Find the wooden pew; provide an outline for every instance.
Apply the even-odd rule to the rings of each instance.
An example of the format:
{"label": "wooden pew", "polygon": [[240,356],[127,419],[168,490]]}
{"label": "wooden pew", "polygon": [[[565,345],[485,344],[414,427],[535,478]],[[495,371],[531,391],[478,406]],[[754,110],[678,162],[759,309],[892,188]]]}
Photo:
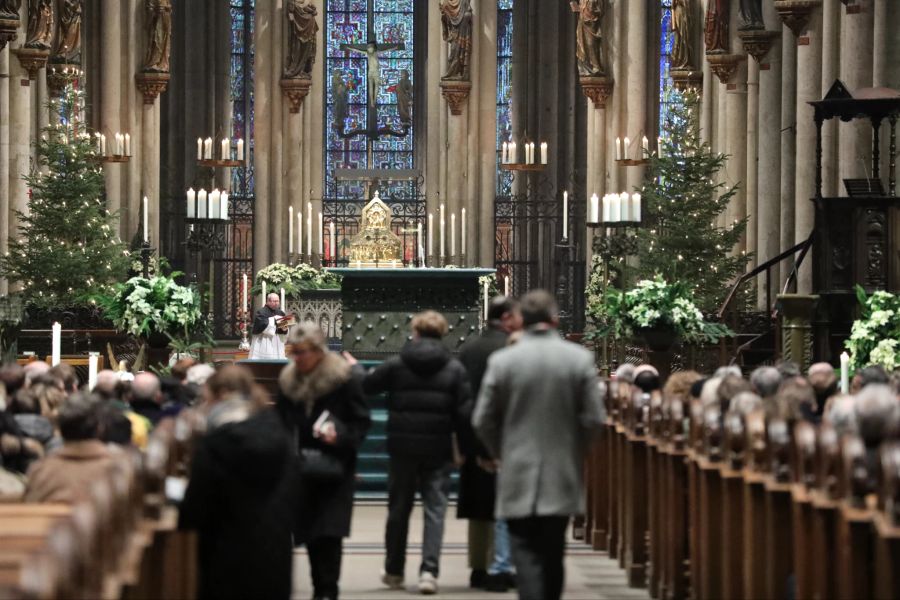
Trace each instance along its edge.
{"label": "wooden pew", "polygon": [[807,422],[799,422],[794,426],[793,435],[795,452],[792,470],[793,477],[792,494],[792,517],[794,548],[793,556],[794,578],[797,598],[814,598],[817,552],[813,544],[814,514],[812,499],[812,491],[815,485],[815,466],[817,447],[817,434],[814,426]]}
{"label": "wooden pew", "polygon": [[768,453],[765,414],[761,411],[745,415],[745,432],[747,443],[746,461],[743,471],[743,502],[744,520],[742,556],[743,554],[743,597],[749,599],[765,597],[766,560],[765,547],[766,518],[765,499],[765,484],[770,461]]}
{"label": "wooden pew", "polygon": [[815,487],[810,491],[812,507],[812,534],[811,547],[815,549],[815,562],[812,597],[823,600],[830,600],[837,597],[837,518],[841,492],[840,475],[841,460],[839,439],[834,429],[827,425],[820,425],[817,438]]}
{"label": "wooden pew", "polygon": [[881,449],[880,453],[882,480],[879,489],[879,509],[874,518],[876,536],[875,541],[875,552],[874,597],[880,600],[892,599],[900,597],[900,442],[887,442]]}
{"label": "wooden pew", "polygon": [[648,485],[649,475],[647,461],[647,441],[642,418],[643,406],[635,402],[632,406],[624,436],[624,460],[623,467],[626,480],[624,503],[625,507],[625,568],[630,587],[646,587],[648,512]]}
{"label": "wooden pew", "polygon": [[724,489],[722,475],[722,432],[718,408],[704,411],[703,453],[696,456],[698,483],[697,529],[699,545],[702,549],[702,553],[697,580],[699,598],[721,598],[724,584],[723,537],[724,511]]}
{"label": "wooden pew", "polygon": [[843,485],[844,497],[838,510],[836,542],[838,550],[837,587],[838,599],[870,598],[873,593],[874,571],[874,531],[875,501],[869,480],[870,474],[866,459],[866,450],[861,440],[857,437],[845,437],[842,444],[843,472],[844,481]]}
{"label": "wooden pew", "polygon": [[724,419],[725,435],[725,444],[724,461],[720,470],[722,493],[722,537],[721,541],[722,555],[722,597],[738,600],[744,597],[743,558],[743,544],[745,509],[744,504],[744,466],[746,442],[743,418],[738,413],[728,413]]}
{"label": "wooden pew", "polygon": [[770,447],[771,470],[764,482],[765,524],[765,575],[764,590],[766,598],[778,599],[787,597],[789,592],[788,583],[793,570],[793,548],[791,462],[791,436],[788,424],[782,420],[774,419],[768,423],[768,443]]}

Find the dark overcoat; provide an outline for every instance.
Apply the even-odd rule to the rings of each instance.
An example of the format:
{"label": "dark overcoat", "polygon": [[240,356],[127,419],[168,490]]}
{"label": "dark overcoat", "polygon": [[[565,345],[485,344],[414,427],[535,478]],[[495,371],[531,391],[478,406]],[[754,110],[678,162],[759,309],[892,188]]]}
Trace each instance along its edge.
{"label": "dark overcoat", "polygon": [[[312,373],[303,376],[291,362],[282,372],[279,379],[279,394],[276,405],[298,454],[305,448],[314,449],[338,457],[343,465],[344,476],[340,481],[327,483],[299,479],[299,496],[295,512],[295,544],[302,544],[320,537],[349,537],[353,505],[356,473],[357,453],[370,426],[370,412],[361,385],[362,371],[353,368],[339,355],[329,352]],[[313,426],[326,409],[337,431],[336,445],[328,445],[313,436]]]}

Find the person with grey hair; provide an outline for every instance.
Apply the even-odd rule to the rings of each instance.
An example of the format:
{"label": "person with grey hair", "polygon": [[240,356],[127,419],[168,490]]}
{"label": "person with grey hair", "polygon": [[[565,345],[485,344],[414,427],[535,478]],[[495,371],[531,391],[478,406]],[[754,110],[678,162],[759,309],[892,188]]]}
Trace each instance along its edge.
{"label": "person with grey hair", "polygon": [[622,382],[630,384],[634,382],[636,366],[630,363],[623,363],[617,367],[614,376],[616,380]]}
{"label": "person with grey hair", "polygon": [[769,366],[762,366],[755,369],[751,374],[749,380],[752,388],[762,399],[770,399],[774,397],[782,380],[781,373],[775,367]]}
{"label": "person with grey hair", "polygon": [[723,380],[721,377],[712,377],[704,382],[701,392],[700,399],[702,406],[706,409],[712,406],[719,407],[719,402],[718,389]]}
{"label": "person with grey hair", "polygon": [[740,391],[731,398],[728,408],[729,412],[734,412],[743,416],[763,408],[763,402],[760,396],[750,391]]}
{"label": "person with grey hair", "polygon": [[29,470],[24,502],[51,502],[72,503],[89,498],[91,483],[105,476],[115,459],[113,451],[100,440],[100,402],[97,397],[87,394],[75,393],[60,408],[57,416],[59,429],[64,442],[62,448],[37,462]]}
{"label": "person with grey hair", "polygon": [[723,379],[730,375],[738,377],[743,377],[742,371],[739,366],[733,365],[728,365],[724,366],[721,366],[714,371],[713,377],[719,378]]}
{"label": "person with grey hair", "polygon": [[153,426],[157,425],[163,416],[161,385],[159,378],[155,374],[148,372],[141,372],[136,375],[131,387],[131,394],[130,405],[133,412],[148,419]]}
{"label": "person with grey hair", "polygon": [[198,388],[204,386],[208,380],[216,371],[212,365],[204,363],[191,366],[187,371],[186,378],[186,384],[197,386]]}
{"label": "person with grey hair", "polygon": [[862,438],[867,448],[875,447],[885,439],[896,435],[900,429],[900,403],[889,385],[878,383],[866,385],[856,396],[856,415],[860,437]]}
{"label": "person with grey hair", "polygon": [[279,392],[275,406],[292,440],[293,451],[300,456],[299,479],[299,497],[295,507],[294,544],[306,545],[315,598],[338,598],[343,538],[349,535],[352,515],[358,450],[370,426],[370,414],[362,386],[362,373],[352,365],[356,362],[328,350],[326,338],[320,327],[314,323],[301,323],[292,329],[288,337],[291,360],[281,373],[278,380]]}
{"label": "person with grey hair", "polygon": [[839,436],[858,433],[856,413],[856,398],[847,394],[838,394],[830,398],[827,402],[824,411],[823,422],[831,425]]}
{"label": "person with grey hair", "polygon": [[285,344],[278,335],[288,333],[282,322],[286,315],[280,306],[280,296],[276,293],[269,293],[266,298],[266,304],[258,310],[254,318],[251,332],[252,338],[249,354],[249,360],[281,360],[285,358]]}

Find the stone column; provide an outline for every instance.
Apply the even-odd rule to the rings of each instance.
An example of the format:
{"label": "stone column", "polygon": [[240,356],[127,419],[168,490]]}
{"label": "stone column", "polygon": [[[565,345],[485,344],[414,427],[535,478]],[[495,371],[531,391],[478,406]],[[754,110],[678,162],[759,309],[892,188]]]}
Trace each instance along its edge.
{"label": "stone column", "polygon": [[873,39],[873,87],[884,87],[888,86],[887,67],[889,61],[888,46],[888,0],[874,0],[873,11],[873,20],[874,24]]}
{"label": "stone column", "polygon": [[[312,73],[312,91],[304,103],[309,105],[308,119],[309,125],[309,134],[306,140],[306,146],[310,164],[308,185],[315,199],[314,206],[314,221],[318,218],[318,214],[322,209],[322,199],[325,193],[324,186],[324,120],[321,116],[325,113],[323,91],[325,83],[324,58],[318,59]],[[324,56],[325,48],[324,32],[325,0],[314,0],[320,20],[320,26],[317,35],[317,46],[320,57]],[[314,252],[319,253],[317,249],[321,247],[318,227],[314,227]],[[277,86],[277,81],[272,83]]]}
{"label": "stone column", "polygon": [[[714,102],[713,129],[713,147],[715,152],[727,154],[728,142],[728,94],[725,85],[715,75],[710,83],[715,88],[713,95]],[[735,201],[734,197],[728,207],[719,217],[719,224],[723,227],[729,227],[734,220]],[[726,185],[730,182],[729,171],[729,165],[733,159],[733,156],[728,159],[723,169],[717,175],[717,181]]]}
{"label": "stone column", "polygon": [[[9,136],[9,225],[10,236],[18,237],[19,220],[16,216],[16,211],[27,212],[28,208],[27,184],[22,177],[29,172],[29,162],[31,155],[31,107],[32,103],[30,82],[28,74],[17,59],[10,55],[8,64],[9,82],[9,102],[8,106]],[[21,48],[25,40],[25,17],[28,11],[24,5],[20,11],[20,23],[17,42],[11,42],[10,47]],[[21,289],[20,284],[10,286],[12,292]]]}
{"label": "stone column", "polygon": [[[425,149],[425,181],[426,209],[428,214],[434,214],[437,209],[437,199],[442,188],[443,156],[443,131],[442,124],[446,110],[445,102],[441,96],[439,83],[444,63],[441,57],[444,45],[442,38],[440,14],[437,2],[427,2],[427,19],[428,30],[427,51],[428,59],[426,69],[426,86],[419,82],[417,88],[425,90],[427,118],[426,125],[428,134],[424,139]],[[437,252],[437,233],[438,225],[435,221],[435,233],[432,248]],[[427,250],[428,246],[427,217],[423,242]],[[492,193],[485,198],[495,198]],[[493,211],[491,207],[491,220],[493,220]],[[492,260],[484,264],[493,264]]]}
{"label": "stone column", "polygon": [[480,130],[475,151],[480,154],[480,180],[479,191],[472,200],[480,199],[467,210],[468,261],[470,266],[488,266],[494,264],[494,199],[496,194],[497,176],[497,147],[496,134],[498,125],[496,115],[497,62],[497,12],[495,3],[481,3],[479,44],[483,47],[478,65],[478,78],[473,87],[479,94],[480,120]]}
{"label": "stone column", "polygon": [[[647,59],[648,15],[646,2],[629,2],[627,16],[627,37],[625,41],[626,61],[627,93],[624,108],[626,116],[626,125],[624,134],[633,139],[632,148],[637,148],[639,152],[631,154],[630,158],[642,158],[640,152],[642,135],[653,136],[647,129],[646,101],[647,87]],[[643,181],[644,167],[628,167],[626,178],[626,190],[630,192],[641,187]]]}
{"label": "stone column", "polygon": [[[15,231],[11,229],[10,216],[10,147],[9,143],[10,125],[10,118],[2,118],[0,122],[0,252],[6,253],[8,249],[8,243],[10,235],[16,235]],[[0,52],[0,102],[8,107],[8,103],[10,87],[9,80],[10,49],[8,43]],[[8,279],[0,279],[0,294],[7,294],[9,289]]]}
{"label": "stone column", "polygon": [[[780,39],[776,39],[767,53],[761,60],[759,71],[758,159],[756,167],[758,196],[757,205],[757,263],[761,264],[780,253],[780,241],[781,143],[781,90],[782,68],[782,44]],[[780,20],[769,3],[765,3],[765,22],[770,28],[780,26]],[[758,292],[758,306],[763,307],[766,301],[765,277],[760,277],[757,282]],[[771,269],[772,288],[778,289],[780,264]]]}
{"label": "stone column", "polygon": [[270,264],[271,260],[269,227],[271,218],[269,207],[271,200],[270,185],[272,164],[271,137],[271,121],[269,117],[274,100],[280,102],[280,98],[272,98],[276,83],[272,79],[272,70],[269,62],[273,54],[274,0],[258,0],[255,7],[255,17],[254,98],[256,119],[254,125],[255,165],[255,197],[253,239],[254,243],[254,273]]}
{"label": "stone column", "polygon": [[[856,3],[846,6],[841,16],[840,29],[840,77],[851,93],[860,88],[872,87],[873,75],[873,62],[872,58],[874,26],[873,16],[873,0],[857,0]],[[839,127],[839,180],[850,178],[872,177],[871,153],[872,135],[871,123],[864,119],[860,119],[847,123],[841,123]]]}
{"label": "stone column", "polygon": [[[624,118],[627,90],[625,68],[625,55],[619,49],[625,46],[625,26],[624,21],[625,9],[624,2],[615,3],[615,13],[612,23],[608,59],[610,63],[609,67],[612,71],[613,87],[612,93],[607,101],[607,116],[605,126],[607,133],[599,143],[606,144],[603,155],[604,159],[605,171],[604,175],[605,181],[596,192],[601,198],[604,193],[621,192],[626,185],[624,169],[615,159],[615,152],[610,150],[609,146],[615,139],[624,137],[626,127]],[[587,199],[596,191],[592,190],[588,192]]]}
{"label": "stone column", "polygon": [[[821,95],[824,96],[838,77],[838,70],[840,63],[840,13],[841,5],[840,0],[823,0],[822,7],[822,64]],[[822,130],[822,145],[823,149],[822,164],[823,196],[828,197],[836,196],[842,188],[842,183],[838,181],[837,174],[838,149],[837,144],[838,119],[832,119],[824,122]]]}
{"label": "stone column", "polygon": [[[781,250],[786,250],[794,245],[795,233],[795,207],[796,131],[797,55],[796,36],[786,24],[782,29],[781,114],[781,179],[780,194],[781,216],[780,242]],[[789,275],[789,266],[780,271],[780,288]]]}
{"label": "stone column", "polygon": [[151,104],[143,103],[141,137],[142,156],[141,167],[141,178],[143,186],[143,196],[139,200],[139,204],[133,210],[133,216],[131,222],[132,229],[136,228],[142,221],[143,197],[147,197],[148,201],[148,233],[151,247],[159,248],[160,176],[160,122],[159,117],[160,111],[158,101]]}
{"label": "stone column", "polygon": [[[798,40],[797,55],[797,106],[796,111],[797,133],[796,146],[795,221],[795,236],[794,243],[799,243],[807,238],[813,230],[815,222],[814,206],[811,200],[815,194],[815,170],[816,128],[813,118],[813,108],[806,103],[821,98],[822,32],[822,12],[817,8],[811,14],[807,27]],[[813,263],[812,256],[808,255],[799,271],[798,284],[798,293],[805,294],[812,292],[812,267]]]}
{"label": "stone column", "polygon": [[[702,99],[700,123],[700,135],[701,141],[714,147],[714,115],[716,111],[714,96],[717,80],[713,77],[710,64],[704,57],[705,45],[702,34],[702,25],[698,25],[699,31],[695,34],[701,38],[701,51],[696,60],[701,64],[703,79]],[[707,0],[702,0],[699,14],[695,14],[698,24],[702,24],[706,9]]]}
{"label": "stone column", "polygon": [[[268,66],[271,70],[270,80],[272,85],[270,92],[272,99],[268,116],[271,121],[271,143],[270,158],[271,162],[270,179],[270,217],[269,228],[270,262],[287,262],[287,222],[288,214],[283,179],[284,158],[282,116],[286,100],[278,92],[282,72],[283,58],[282,54],[285,17],[282,0],[274,0],[271,30],[271,54],[268,58]],[[317,88],[316,92],[321,96],[321,88]],[[323,47],[319,52],[325,52]]]}
{"label": "stone column", "polygon": [[746,231],[746,250],[752,255],[747,268],[751,271],[758,263],[759,256],[758,247],[758,200],[759,188],[757,167],[759,156],[758,148],[759,92],[760,65],[755,59],[748,57],[746,61],[747,73],[746,109],[745,172],[746,182],[743,187],[745,196],[745,213],[749,218]]}
{"label": "stone column", "polygon": [[124,241],[129,244],[139,227],[142,196],[145,186],[143,179],[145,151],[143,137],[144,126],[143,119],[144,107],[142,94],[133,83],[135,75],[142,67],[144,44],[134,41],[144,39],[142,24],[144,19],[144,3],[140,0],[125,0],[124,5],[124,16],[122,28],[129,43],[123,43],[125,59],[127,83],[122,83],[125,109],[123,121],[124,127],[132,136],[132,159],[124,165],[117,165],[121,171],[125,166],[125,182],[121,206],[120,232]]}
{"label": "stone column", "polygon": [[[123,49],[122,44],[122,4],[118,2],[103,2],[101,17],[101,55],[102,69],[100,85],[101,89],[99,124],[100,132],[106,136],[108,145],[114,142],[116,132],[125,132],[121,126],[120,113],[122,104],[121,99]],[[109,164],[104,166],[104,175],[107,194],[107,208],[112,212],[120,211],[122,196],[122,164]],[[136,131],[127,131],[134,138]]]}

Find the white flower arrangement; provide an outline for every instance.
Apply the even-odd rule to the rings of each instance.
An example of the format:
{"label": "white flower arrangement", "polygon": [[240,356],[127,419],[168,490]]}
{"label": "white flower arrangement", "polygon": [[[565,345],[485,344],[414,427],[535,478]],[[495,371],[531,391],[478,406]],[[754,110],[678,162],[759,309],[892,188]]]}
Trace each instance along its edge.
{"label": "white flower arrangement", "polygon": [[845,346],[849,352],[851,368],[855,370],[871,365],[880,365],[890,372],[900,366],[900,357],[897,350],[900,345],[900,298],[888,292],[876,291],[869,297],[861,287],[857,287],[856,292],[861,308],[861,317],[852,324],[850,339],[845,342]]}
{"label": "white flower arrangement", "polygon": [[123,284],[117,285],[112,295],[98,298],[98,302],[103,309],[105,314],[116,326],[120,330],[136,336],[146,337],[154,333],[176,335],[187,332],[199,322],[201,317],[201,302],[199,293],[193,288],[179,285],[172,279],[179,273],[173,273],[171,277],[159,275],[146,279],[142,277],[133,277]]}
{"label": "white flower arrangement", "polygon": [[280,263],[274,263],[259,271],[256,275],[251,293],[256,294],[261,293],[262,283],[265,281],[268,291],[277,291],[283,287],[287,295],[294,295],[303,290],[326,289],[340,289],[340,276],[324,270],[317,269],[308,264],[303,263],[293,266]]}

